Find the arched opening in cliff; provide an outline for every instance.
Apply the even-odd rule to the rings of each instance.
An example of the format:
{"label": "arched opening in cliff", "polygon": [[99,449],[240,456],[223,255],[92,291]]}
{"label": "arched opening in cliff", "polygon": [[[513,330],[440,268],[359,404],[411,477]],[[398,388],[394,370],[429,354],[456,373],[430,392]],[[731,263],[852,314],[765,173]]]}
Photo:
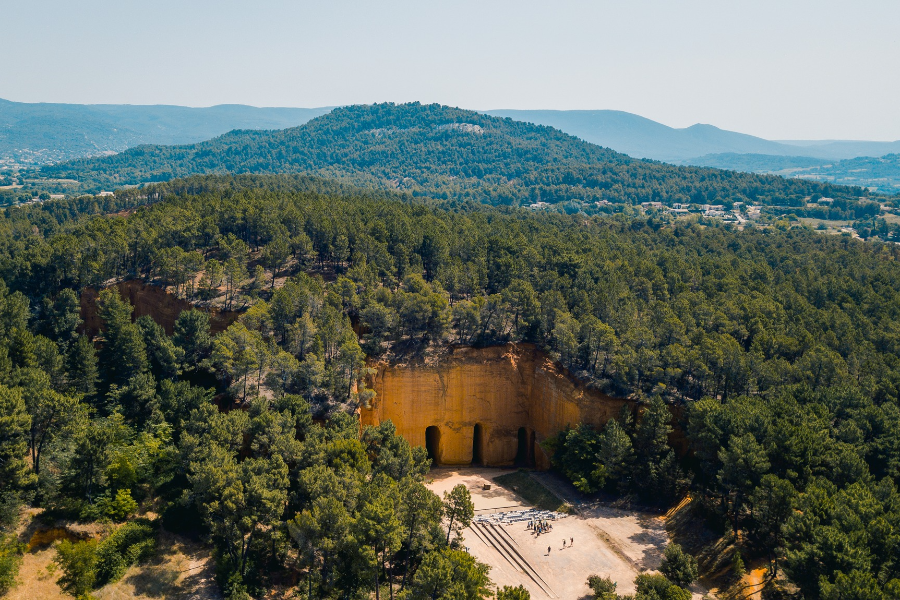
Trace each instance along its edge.
{"label": "arched opening in cliff", "polygon": [[535,437],[533,433],[530,436],[528,431],[524,426],[518,429],[518,441],[517,452],[515,460],[515,466],[524,467],[533,467],[535,463],[534,456],[534,449]]}
{"label": "arched opening in cliff", "polygon": [[428,456],[431,460],[432,467],[440,464],[440,429],[436,426],[430,426],[426,428],[426,448]]}
{"label": "arched opening in cliff", "polygon": [[483,456],[483,448],[484,444],[483,435],[483,426],[479,423],[474,426],[473,443],[473,452],[472,465],[481,465],[484,463]]}

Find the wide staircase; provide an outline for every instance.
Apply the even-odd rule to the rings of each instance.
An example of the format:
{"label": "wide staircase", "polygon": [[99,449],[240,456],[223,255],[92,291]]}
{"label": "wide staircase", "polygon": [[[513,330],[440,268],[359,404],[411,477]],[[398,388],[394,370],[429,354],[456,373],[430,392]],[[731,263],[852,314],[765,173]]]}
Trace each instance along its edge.
{"label": "wide staircase", "polygon": [[517,549],[518,543],[508,534],[503,525],[486,519],[484,520],[476,520],[471,523],[470,528],[483,543],[493,548],[517,570],[529,577],[549,598],[554,599],[559,598],[550,587]]}

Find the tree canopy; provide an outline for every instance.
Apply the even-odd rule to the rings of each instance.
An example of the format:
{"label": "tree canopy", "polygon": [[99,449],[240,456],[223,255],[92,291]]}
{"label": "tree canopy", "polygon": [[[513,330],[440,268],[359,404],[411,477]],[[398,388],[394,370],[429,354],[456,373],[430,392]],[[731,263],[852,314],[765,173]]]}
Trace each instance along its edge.
{"label": "tree canopy", "polygon": [[[300,177],[214,176],[173,182],[104,199],[62,201],[56,207],[6,209],[0,222],[0,496],[32,502],[78,519],[129,522],[140,505],[158,500],[167,528],[198,528],[216,550],[222,588],[233,595],[262,592],[268,574],[290,569],[309,595],[327,598],[352,593],[404,593],[409,597],[485,597],[489,573],[454,544],[454,534],[472,515],[466,494],[454,491],[444,502],[423,486],[428,454],[399,437],[391,423],[361,431],[352,410],[371,403],[366,357],[392,360],[437,344],[535,343],[583,382],[637,405],[596,431],[576,424],[549,443],[559,468],[584,491],[637,496],[641,502],[669,502],[688,489],[711,524],[740,537],[747,556],[765,558],[808,597],[863,597],[875,588],[887,597],[900,581],[894,549],[900,476],[900,250],[897,246],[774,228],[740,230],[644,217],[545,214],[460,201],[428,200]],[[110,284],[130,277],[150,281],[196,307],[179,314],[171,332],[135,311]],[[672,549],[665,576],[642,579],[642,596],[679,595],[696,573],[690,558]],[[97,583],[97,547],[65,547],[66,585],[82,591]],[[85,335],[78,296],[99,287],[99,333]],[[214,337],[209,314],[229,308],[241,315]],[[691,452],[680,455],[669,441],[681,433]],[[484,135],[456,128],[439,135]]]}

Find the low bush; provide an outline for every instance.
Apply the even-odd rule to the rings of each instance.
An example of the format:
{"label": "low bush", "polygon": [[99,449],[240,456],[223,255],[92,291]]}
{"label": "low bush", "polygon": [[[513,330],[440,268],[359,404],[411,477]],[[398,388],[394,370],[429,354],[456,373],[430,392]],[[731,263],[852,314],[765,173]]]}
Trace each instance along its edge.
{"label": "low bush", "polygon": [[144,561],[151,556],[155,548],[155,537],[156,529],[153,523],[145,519],[139,519],[124,524],[101,542],[94,540],[76,542],[66,541],[61,542],[57,549],[57,555],[54,561],[60,568],[63,574],[57,582],[61,589],[76,597],[86,596],[91,590],[120,579],[131,565]]}
{"label": "low bush", "polygon": [[618,600],[619,596],[616,593],[617,583],[612,581],[610,577],[601,577],[597,575],[590,575],[587,582],[594,595],[594,600]]}
{"label": "low bush", "polygon": [[522,586],[520,585],[515,587],[509,586],[505,586],[497,591],[496,600],[530,600],[530,593]]}
{"label": "low bush", "polygon": [[114,496],[106,495],[99,498],[96,505],[97,510],[101,517],[107,518],[115,522],[122,522],[137,511],[138,507],[137,502],[133,499],[130,491],[126,489],[118,489]]}
{"label": "low bush", "polygon": [[79,541],[75,542],[63,540],[57,548],[57,554],[54,561],[62,571],[62,576],[56,581],[61,589],[72,596],[79,597],[87,595],[95,586],[97,571],[97,548],[99,544],[96,540]]}
{"label": "low bush", "polygon": [[2,596],[15,586],[22,558],[21,545],[16,542],[14,538],[8,538],[0,537],[0,596]]}
{"label": "low bush", "polygon": [[126,523],[117,529],[108,537],[102,541],[97,549],[97,587],[119,580],[130,566],[144,561],[151,556],[155,548],[155,526],[144,518]]}
{"label": "low bush", "polygon": [[652,574],[642,573],[636,577],[635,582],[637,592],[633,600],[691,600],[691,593],[668,580],[665,576],[658,574]]}
{"label": "low bush", "polygon": [[672,582],[681,587],[687,587],[692,583],[697,580],[699,573],[698,565],[696,559],[688,553],[684,552],[681,546],[672,542],[666,548],[663,561],[660,567],[660,572]]}

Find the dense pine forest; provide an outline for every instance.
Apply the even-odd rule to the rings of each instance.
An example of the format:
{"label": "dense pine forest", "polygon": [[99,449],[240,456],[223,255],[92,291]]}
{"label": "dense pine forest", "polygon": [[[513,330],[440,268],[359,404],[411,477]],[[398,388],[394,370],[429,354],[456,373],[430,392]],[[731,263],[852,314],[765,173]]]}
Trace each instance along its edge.
{"label": "dense pine forest", "polygon": [[813,194],[852,201],[869,193],[865,189],[706,168],[684,167],[637,159],[583,141],[555,129],[445,106],[413,104],[382,104],[338,108],[299,127],[276,131],[236,131],[199,144],[180,146],[140,146],[109,157],[76,160],[46,167],[27,176],[52,187],[56,180],[77,180],[77,186],[57,186],[61,190],[98,191],[198,174],[247,173],[265,174],[310,173],[361,185],[406,190],[418,195],[513,206],[538,202],[578,204],[579,210],[600,201],[630,205],[645,202],[716,204],[740,202],[767,205],[800,206]]}
{"label": "dense pine forest", "polygon": [[[22,505],[70,520],[126,522],[103,541],[64,542],[59,548],[60,585],[73,596],[86,595],[152,553],[156,528],[200,537],[215,549],[219,585],[228,598],[247,598],[290,580],[310,597],[484,598],[490,593],[490,573],[461,548],[444,515],[458,531],[472,514],[463,488],[441,499],[422,485],[430,463],[425,452],[396,435],[390,422],[360,432],[353,408],[372,401],[366,357],[397,358],[446,344],[535,343],[579,379],[611,395],[632,398],[640,406],[597,431],[577,425],[548,442],[558,468],[585,493],[604,493],[667,506],[690,493],[707,527],[740,540],[746,559],[765,559],[788,591],[804,598],[900,599],[900,248],[795,229],[747,229],[641,217],[546,214],[470,201],[364,189],[303,176],[207,176],[174,181],[105,198],[87,197],[7,210],[0,217],[0,484],[4,535],[0,558],[0,587],[12,586],[21,550],[11,532]],[[198,306],[179,315],[171,336],[149,317],[132,318],[132,307],[111,288],[100,292],[101,335],[84,335],[78,297],[89,287],[101,289],[129,277],[154,282]],[[241,318],[217,336],[211,335],[208,308],[241,310]],[[667,442],[674,425],[686,435],[689,451],[677,453]],[[783,182],[793,195],[820,184]],[[670,167],[640,162],[646,173],[662,173]],[[636,162],[611,155],[612,165]],[[133,518],[151,509],[158,519]],[[741,185],[770,181],[750,176]]]}

